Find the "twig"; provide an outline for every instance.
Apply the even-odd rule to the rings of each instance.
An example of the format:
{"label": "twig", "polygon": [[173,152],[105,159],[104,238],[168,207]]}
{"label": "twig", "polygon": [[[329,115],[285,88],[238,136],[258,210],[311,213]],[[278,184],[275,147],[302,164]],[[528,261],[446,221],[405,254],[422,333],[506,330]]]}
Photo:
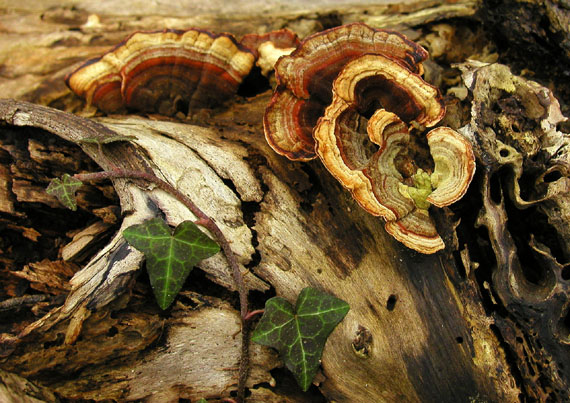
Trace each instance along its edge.
{"label": "twig", "polygon": [[240,366],[239,367],[238,390],[237,398],[239,402],[243,402],[245,398],[245,386],[249,370],[249,320],[252,316],[248,311],[248,292],[235,255],[228,241],[216,223],[197,206],[191,199],[174,187],[151,173],[132,171],[120,169],[115,169],[107,171],[74,175],[75,178],[81,181],[93,181],[105,179],[115,179],[120,178],[137,179],[141,179],[155,185],[160,189],[172,195],[184,204],[197,218],[195,224],[203,226],[213,234],[225,255],[232,270],[233,278],[239,294],[242,336]]}
{"label": "twig", "polygon": [[12,310],[13,309],[18,309],[24,306],[32,305],[36,303],[41,302],[48,300],[53,299],[53,296],[48,295],[44,294],[33,294],[31,295],[26,295],[19,297],[15,297],[4,300],[0,302],[0,311]]}

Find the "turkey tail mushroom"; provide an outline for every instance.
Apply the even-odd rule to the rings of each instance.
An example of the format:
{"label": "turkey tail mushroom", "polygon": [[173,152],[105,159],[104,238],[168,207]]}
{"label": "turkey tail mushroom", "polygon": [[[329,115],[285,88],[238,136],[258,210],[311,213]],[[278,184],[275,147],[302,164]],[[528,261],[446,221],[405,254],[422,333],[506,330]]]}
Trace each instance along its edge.
{"label": "turkey tail mushroom", "polygon": [[276,63],[280,57],[288,55],[294,51],[299,46],[300,41],[297,35],[289,29],[281,29],[276,31],[272,31],[264,34],[246,34],[240,41],[240,43],[253,51],[257,59],[256,64],[260,68],[263,75],[268,76],[274,69]]}
{"label": "turkey tail mushroom", "polygon": [[444,127],[433,129],[426,137],[432,161],[415,160],[413,153],[408,152],[412,144],[421,143],[423,139],[412,133],[437,125],[445,115],[445,106],[439,90],[421,79],[421,62],[427,58],[427,52],[401,35],[390,31],[375,30],[362,24],[353,24],[316,34],[306,39],[297,50],[277,62],[276,69],[279,84],[266,111],[264,122],[266,138],[275,151],[293,160],[308,160],[317,155],[329,171],[368,213],[384,218],[387,232],[408,247],[422,253],[434,253],[445,247],[428,212],[430,205],[441,207],[453,203],[464,195],[474,175],[475,161],[470,143],[454,130]]}
{"label": "turkey tail mushroom", "polygon": [[277,62],[275,67],[278,86],[264,116],[264,130],[268,142],[276,152],[292,160],[308,160],[316,158],[312,131],[325,108],[332,100],[332,83],[346,64],[355,59],[366,54],[384,54],[398,60],[410,71],[421,74],[423,70],[422,63],[428,56],[427,51],[398,32],[372,28],[362,23],[354,23],[329,29],[312,35],[304,39],[296,50],[288,56],[281,57]]}
{"label": "turkey tail mushroom", "polygon": [[86,62],[66,77],[66,83],[76,94],[106,113],[113,113],[128,109],[172,115],[181,112],[187,114],[192,110],[219,105],[236,93],[241,82],[250,71],[255,60],[253,52],[239,43],[230,34],[214,34],[204,30],[190,29],[185,31],[175,30],[166,30],[154,32],[136,32],[101,57]]}

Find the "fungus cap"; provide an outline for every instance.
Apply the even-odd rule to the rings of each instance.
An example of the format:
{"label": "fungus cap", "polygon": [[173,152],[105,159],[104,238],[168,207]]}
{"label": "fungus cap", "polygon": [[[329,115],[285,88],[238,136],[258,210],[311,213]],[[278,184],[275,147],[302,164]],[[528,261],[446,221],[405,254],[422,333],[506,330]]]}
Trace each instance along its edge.
{"label": "fungus cap", "polygon": [[443,249],[445,245],[427,211],[418,209],[405,217],[397,221],[390,221],[385,223],[385,230],[397,240],[406,246],[419,252],[425,254],[432,254]]}
{"label": "fungus cap", "polygon": [[[403,35],[397,32],[372,28],[362,23],[353,23],[314,34],[304,39],[294,52],[279,59],[275,67],[278,84],[264,117],[264,128],[266,139],[276,152],[292,160],[309,160],[316,157],[312,132],[325,107],[329,105],[332,99],[332,84],[339,73],[347,63],[366,54],[382,54],[399,61],[410,71],[421,74],[423,70],[421,63],[427,58],[428,54],[421,46],[409,40]],[[299,115],[291,117],[290,112]]]}
{"label": "fungus cap", "polygon": [[239,85],[252,68],[255,58],[252,51],[241,45],[229,34],[214,34],[204,30],[190,29],[185,31],[175,30],[165,30],[157,32],[138,32],[131,35],[113,49],[100,57],[86,62],[66,77],[67,84],[75,93],[105,112],[111,113],[126,108],[166,114],[173,114],[179,111],[187,112],[194,109],[211,107],[221,103],[236,92]]}
{"label": "fungus cap", "polygon": [[[412,200],[400,192],[399,185],[403,179],[394,162],[395,157],[406,148],[409,140],[408,125],[412,121],[425,126],[433,126],[443,117],[445,110],[442,98],[438,90],[424,81],[416,74],[412,73],[397,61],[381,55],[365,55],[347,64],[335,81],[333,87],[333,100],[320,119],[314,131],[314,138],[316,142],[316,152],[327,169],[340,181],[342,185],[351,191],[356,201],[371,214],[381,216],[388,221],[396,220],[410,213],[415,207]],[[374,154],[366,153],[363,143],[366,139],[351,128],[357,126],[356,121],[361,114],[375,106],[378,99],[383,108],[376,110],[368,122],[367,133],[368,140],[380,147]]]}
{"label": "fungus cap", "polygon": [[[407,246],[421,253],[433,253],[445,247],[428,212],[431,203],[439,207],[453,203],[465,194],[475,170],[475,161],[470,143],[454,130],[442,127],[432,130],[427,136],[427,144],[435,166],[432,175],[418,167],[407,153],[412,140],[419,139],[409,133],[409,127],[428,127],[437,124],[445,114],[445,107],[439,90],[427,83],[418,75],[410,71],[399,61],[383,55],[364,55],[348,63],[342,70],[334,82],[332,100],[313,132],[316,143],[316,152],[325,166],[342,185],[350,191],[355,199],[365,210],[386,220],[386,231]],[[369,119],[365,117],[371,109],[375,111]],[[366,132],[360,129],[366,123]]]}
{"label": "fungus cap", "polygon": [[247,34],[241,39],[240,43],[253,51],[256,56],[256,65],[259,66],[263,75],[268,76],[273,69],[276,63],[280,57],[291,54],[299,45],[300,41],[297,35],[292,31],[286,28],[262,34]]}
{"label": "fungus cap", "polygon": [[426,136],[435,165],[434,171],[431,175],[431,183],[435,190],[427,197],[427,201],[436,206],[441,207],[449,205],[455,202],[464,196],[474,175],[476,166],[475,159],[472,147],[468,140],[454,130],[448,127],[439,127],[430,131]]}

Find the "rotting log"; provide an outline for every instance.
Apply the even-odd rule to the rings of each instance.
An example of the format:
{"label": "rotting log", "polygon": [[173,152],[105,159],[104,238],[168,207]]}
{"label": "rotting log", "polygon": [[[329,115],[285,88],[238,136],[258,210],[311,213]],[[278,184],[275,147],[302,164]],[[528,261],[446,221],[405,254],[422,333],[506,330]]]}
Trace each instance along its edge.
{"label": "rotting log", "polygon": [[[78,172],[127,163],[156,172],[193,197],[219,224],[234,244],[251,288],[265,293],[269,284],[280,295],[292,301],[304,286],[315,286],[349,302],[351,310],[329,339],[324,352],[319,387],[304,396],[280,387],[289,381],[276,371],[276,355],[269,349],[252,346],[251,401],[398,401],[517,401],[521,398],[567,398],[569,379],[567,305],[568,222],[552,211],[565,211],[564,159],[552,170],[545,153],[531,154],[521,139],[504,134],[515,117],[523,132],[538,118],[520,106],[520,94],[504,96],[496,109],[470,125],[475,144],[489,138],[484,132],[490,130],[521,157],[521,177],[512,159],[500,165],[501,151],[495,140],[481,145],[476,182],[462,202],[438,215],[438,228],[449,248],[435,255],[419,255],[388,237],[380,220],[365,213],[318,162],[298,163],[277,156],[265,143],[260,122],[271,91],[240,99],[221,110],[183,122],[158,117],[124,116],[94,117],[87,123],[73,122],[74,117],[3,101],[0,109],[2,121],[2,209],[3,215],[2,298],[17,304],[19,317],[6,322],[2,330],[3,368],[41,384],[69,399],[149,399],[167,400],[229,397],[236,384],[239,343],[233,337],[239,322],[231,278],[221,255],[207,260],[196,270],[173,309],[165,316],[155,308],[136,253],[121,267],[113,266],[123,245],[115,231],[152,215],[163,214],[172,225],[190,216],[180,204],[141,183],[121,181],[82,188],[79,213],[67,213],[41,191],[49,179],[64,172]],[[474,2],[407,3],[394,6],[361,4],[346,9],[322,5],[311,10],[295,10],[293,3],[269,18],[256,9],[239,11],[249,19],[238,18],[233,11],[167,18],[162,11],[138,9],[136,19],[125,2],[123,11],[110,13],[99,3],[80,2],[73,8],[25,10],[1,16],[9,35],[3,36],[3,94],[80,113],[84,105],[65,88],[62,79],[76,61],[100,54],[135,29],[200,26],[237,34],[288,26],[303,36],[328,26],[358,20],[380,27],[397,27],[427,46],[436,62],[425,72],[431,81],[447,88],[459,84],[458,72],[451,74],[446,65],[474,55],[485,61],[496,61],[493,42],[480,33]],[[79,241],[73,237],[92,225],[108,228],[82,246],[82,253],[60,260],[59,247]],[[470,121],[473,93],[448,107],[447,124],[459,129]],[[101,148],[77,140],[107,131],[138,137],[135,142],[118,142]],[[75,262],[81,268],[65,289],[65,277],[78,268],[61,263],[48,265],[59,281],[40,288],[42,260]],[[546,196],[550,184],[563,179],[557,194],[521,211],[512,186],[520,182],[525,202]],[[537,192],[524,186],[555,171]],[[505,226],[506,222],[525,220],[528,213],[537,226]],[[8,40],[20,39],[21,51],[14,57]],[[519,270],[514,262],[531,258],[536,259]],[[263,303],[262,293],[255,293],[254,303]],[[450,24],[425,25],[446,18]],[[76,126],[76,136],[65,131]],[[495,160],[485,159],[495,150]],[[559,130],[561,142],[568,137]]]}

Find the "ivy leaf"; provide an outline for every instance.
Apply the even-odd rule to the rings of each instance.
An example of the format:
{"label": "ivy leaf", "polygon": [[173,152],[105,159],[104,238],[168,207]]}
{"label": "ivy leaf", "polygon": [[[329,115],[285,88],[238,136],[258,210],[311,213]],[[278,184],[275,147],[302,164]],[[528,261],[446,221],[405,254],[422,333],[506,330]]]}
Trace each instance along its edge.
{"label": "ivy leaf", "polygon": [[200,261],[217,253],[220,249],[218,245],[201,231],[192,221],[184,221],[177,226],[173,233],[166,223],[162,219],[156,218],[148,220],[141,224],[132,226],[124,230],[123,235],[130,245],[144,253],[146,258],[146,264],[154,294],[158,304],[162,309],[166,309],[173,301],[183,285],[194,265]]}
{"label": "ivy leaf", "polygon": [[298,296],[295,309],[286,299],[279,297],[275,297],[268,300],[265,306],[265,312],[252,335],[252,340],[257,343],[277,349],[287,368],[292,372],[304,392],[308,389],[318,369],[324,346],[330,333],[349,311],[349,305],[344,301],[313,288],[304,288]]}
{"label": "ivy leaf", "polygon": [[46,190],[47,193],[51,195],[56,197],[64,206],[73,211],[76,211],[77,207],[75,196],[76,191],[82,186],[82,182],[68,174],[64,174],[61,179],[57,178],[53,179],[49,184]]}

